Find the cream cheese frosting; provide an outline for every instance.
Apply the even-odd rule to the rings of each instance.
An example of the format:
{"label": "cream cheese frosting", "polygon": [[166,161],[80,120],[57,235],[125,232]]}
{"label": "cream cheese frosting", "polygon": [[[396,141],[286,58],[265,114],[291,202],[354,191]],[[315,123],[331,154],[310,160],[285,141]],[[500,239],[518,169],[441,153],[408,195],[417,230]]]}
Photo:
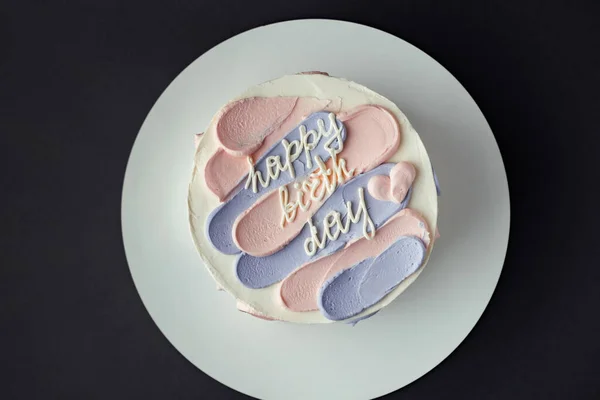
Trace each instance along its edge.
{"label": "cream cheese frosting", "polygon": [[[191,230],[198,252],[218,285],[235,298],[238,309],[265,319],[305,323],[328,323],[334,320],[353,321],[369,316],[387,305],[413,282],[423,269],[434,246],[428,235],[437,230],[437,192],[431,164],[421,140],[403,113],[389,100],[357,83],[324,75],[289,75],[252,87],[221,109],[199,140],[188,198]],[[328,247],[332,255],[323,254],[307,264],[302,264],[287,277],[261,288],[248,287],[241,281],[236,268],[240,256],[219,252],[206,234],[206,224],[210,214],[233,196],[241,178],[248,174],[248,156],[251,163],[262,158],[295,127],[306,118],[318,111],[334,113],[351,134],[337,145],[342,146],[339,157],[347,160],[348,169],[356,168],[356,175],[371,169],[382,162],[395,163],[400,167],[386,169],[389,177],[378,175],[372,182],[365,183],[363,196],[371,196],[370,191],[377,193],[372,198],[392,201],[407,197],[406,205],[396,201],[403,210],[378,229],[385,233],[386,226],[402,218],[411,220],[407,226],[395,230],[410,237],[393,248],[419,249],[418,241],[422,241],[423,256],[404,257],[408,260],[421,259],[415,272],[415,265],[394,276],[401,283],[379,284],[372,273],[389,264],[389,258],[376,258],[382,248],[391,246],[388,236],[374,234],[369,257],[375,259],[369,265],[360,263],[366,256],[357,256],[360,266],[344,255],[368,239],[353,236],[340,245],[347,248]],[[316,199],[312,208],[297,194],[302,191],[302,182],[292,180],[280,191],[287,191],[289,210],[296,210],[295,218],[287,222],[293,227],[281,235],[282,211],[277,204],[281,201],[279,186],[251,206],[246,213],[235,220],[232,236],[243,257],[248,255],[261,257],[278,252],[297,235],[307,219],[326,203],[327,199]],[[338,272],[353,271],[339,276],[364,276],[366,284],[355,289],[364,301],[364,308],[337,313],[328,307],[336,304],[333,296],[343,285],[333,277],[335,264]],[[261,221],[269,221],[270,239],[265,242],[252,241],[245,232],[258,232],[251,228]],[[386,139],[378,141],[375,133],[372,141],[362,139],[371,134],[373,124],[381,126]],[[400,134],[396,143],[389,139],[390,125],[389,121],[396,121]],[[325,309],[318,310],[320,288],[327,281]],[[321,171],[331,171],[338,157],[323,164]],[[311,275],[312,264],[328,264]],[[330,257],[349,260],[339,263],[322,261]],[[362,143],[353,151],[344,151],[352,148],[352,141]],[[274,210],[277,215],[269,220],[268,209]],[[353,177],[346,177],[336,184],[342,184]],[[243,118],[251,110],[254,118]],[[333,222],[326,219],[322,222],[333,227]],[[298,281],[298,276],[307,276],[306,281]],[[370,154],[371,162],[360,154]],[[266,160],[274,166],[278,160]],[[386,119],[385,113],[389,113],[391,119]]]}

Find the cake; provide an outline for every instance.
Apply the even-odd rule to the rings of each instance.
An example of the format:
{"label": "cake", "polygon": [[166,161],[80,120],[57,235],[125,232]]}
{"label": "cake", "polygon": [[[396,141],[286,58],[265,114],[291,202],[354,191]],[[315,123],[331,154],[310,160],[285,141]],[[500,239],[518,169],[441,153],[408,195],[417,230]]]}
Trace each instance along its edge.
{"label": "cake", "polygon": [[319,72],[286,76],[253,86],[223,106],[215,115],[204,133],[196,135],[196,150],[188,200],[191,232],[198,252],[219,289],[233,295],[238,309],[259,318],[300,323],[353,323],[373,315],[387,305],[410,285],[425,267],[433,248],[437,230],[437,182],[425,147],[406,117],[394,103],[364,86]]}

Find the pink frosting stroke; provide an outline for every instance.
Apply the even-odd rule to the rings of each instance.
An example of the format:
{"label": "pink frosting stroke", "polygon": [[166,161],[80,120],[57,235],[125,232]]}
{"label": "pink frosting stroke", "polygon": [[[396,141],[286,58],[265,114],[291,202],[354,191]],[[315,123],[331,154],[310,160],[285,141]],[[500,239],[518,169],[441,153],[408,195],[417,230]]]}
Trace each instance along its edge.
{"label": "pink frosting stroke", "polygon": [[375,257],[395,242],[400,236],[415,236],[421,238],[427,247],[430,243],[430,237],[429,228],[426,222],[418,212],[410,209],[403,209],[378,230],[372,241],[362,238],[350,244],[342,250],[307,264],[299,268],[282,282],[280,289],[280,296],[286,306],[293,311],[302,312],[318,310],[317,298],[319,290],[325,281],[341,271],[351,267],[359,262],[371,257]]}
{"label": "pink frosting stroke", "polygon": [[228,104],[221,110],[220,116],[216,124],[216,134],[219,141],[226,152],[234,156],[247,156],[256,151],[261,145],[265,137],[272,133],[291,113],[298,99],[297,97],[255,97],[238,100]]}
{"label": "pink frosting stroke", "polygon": [[265,314],[261,313],[250,306],[238,301],[236,305],[237,309],[242,312],[246,313],[252,316],[263,320],[272,321],[276,321],[277,319],[265,315]]}
{"label": "pink frosting stroke", "polygon": [[[209,159],[205,168],[205,180],[209,189],[222,201],[226,198],[248,172],[248,165],[246,156],[238,157],[232,155],[220,148]],[[314,98],[298,98],[292,110],[289,114],[283,114],[278,117],[286,115],[285,119],[264,138],[261,145],[251,154],[255,161],[268,151],[274,144],[278,142],[306,116],[318,111],[322,110],[332,103],[330,100],[322,100]],[[280,111],[284,108],[280,107]]]}
{"label": "pink frosting stroke", "polygon": [[[345,158],[348,170],[356,169],[355,174],[363,173],[381,164],[397,151],[401,138],[400,127],[393,115],[381,107],[370,105],[358,107],[345,114],[341,118],[346,127],[347,134],[343,150],[338,157]],[[271,255],[282,248],[298,235],[307,221],[321,206],[328,199],[327,195],[320,201],[313,200],[308,209],[304,211],[298,208],[296,216],[293,221],[281,226],[282,213],[278,191],[272,191],[239,216],[233,227],[233,238],[237,246],[243,251],[253,256],[260,257]],[[298,190],[291,183],[288,187],[290,203],[296,199]],[[309,200],[309,193],[304,193],[304,201]],[[328,168],[333,167],[331,158],[327,163]],[[323,182],[317,191],[321,192]]]}
{"label": "pink frosting stroke", "polygon": [[407,162],[398,162],[390,172],[389,176],[378,175],[371,178],[368,183],[368,192],[376,199],[384,201],[392,201],[400,203],[404,200],[416,176],[416,170],[414,166]]}

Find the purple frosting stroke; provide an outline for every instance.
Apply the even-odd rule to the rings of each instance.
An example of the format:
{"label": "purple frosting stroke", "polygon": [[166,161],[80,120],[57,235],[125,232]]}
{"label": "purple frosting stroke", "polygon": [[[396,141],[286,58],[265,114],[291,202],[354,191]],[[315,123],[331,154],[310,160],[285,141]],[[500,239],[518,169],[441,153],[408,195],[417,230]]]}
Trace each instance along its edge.
{"label": "purple frosting stroke", "polygon": [[[363,215],[357,224],[350,224],[350,228],[347,233],[341,233],[336,241],[328,241],[325,247],[312,256],[307,255],[304,249],[304,241],[311,236],[309,225],[305,224],[302,230],[289,244],[279,251],[269,256],[261,257],[256,257],[243,253],[237,258],[235,266],[238,279],[248,288],[264,288],[280,281],[301,265],[333,253],[344,247],[348,242],[363,236]],[[341,212],[343,224],[347,218],[346,202],[351,200],[354,212],[358,208],[359,194],[358,189],[363,188],[366,207],[374,226],[378,228],[399,211],[407,206],[412,193],[411,188],[402,203],[374,199],[368,192],[367,185],[370,178],[377,175],[389,175],[390,170],[394,167],[395,163],[385,163],[366,173],[357,176],[340,187],[329,197],[312,218],[313,223],[321,236],[323,231],[322,227],[325,216],[332,211]]]}
{"label": "purple frosting stroke", "polygon": [[352,321],[348,322],[345,323],[349,325],[352,327],[356,326],[357,323],[370,318],[376,315],[379,311],[379,310],[374,312],[358,318]]}
{"label": "purple frosting stroke", "polygon": [[[290,175],[288,171],[280,172],[278,179],[272,179],[268,187],[264,188],[258,183],[257,187],[258,191],[254,193],[252,188],[244,189],[248,173],[243,177],[229,200],[217,208],[208,216],[206,227],[206,233],[209,240],[216,249],[225,254],[237,254],[242,251],[234,244],[232,233],[233,225],[238,216],[253,205],[257,200],[267,193],[295,180]],[[304,125],[307,131],[312,130],[318,131],[317,120],[323,120],[326,130],[330,128],[329,112],[318,112],[312,114],[284,137],[289,141],[300,140],[300,126]],[[255,163],[255,170],[261,172],[263,177],[267,177],[266,158],[270,156],[280,156],[283,164],[286,158],[285,150],[280,141],[275,145]],[[296,179],[309,174],[318,167],[313,159],[312,168],[306,168],[306,155],[303,151],[301,156],[292,163],[296,174]],[[324,162],[330,158],[330,153],[324,148],[327,138],[323,137],[311,152],[312,158],[319,155]],[[341,136],[344,141],[346,137],[346,129],[342,122],[336,118],[336,122],[341,129]],[[337,140],[330,147],[339,148]]]}
{"label": "purple frosting stroke", "polygon": [[337,321],[346,319],[356,315],[378,302],[386,295],[420,267],[424,259],[426,251],[425,246],[421,240],[413,236],[403,236],[375,258],[368,258],[334,276],[323,285],[320,291],[318,299],[319,308],[326,318]]}
{"label": "purple frosting stroke", "polygon": [[441,189],[439,183],[438,178],[432,165],[432,169],[434,181],[436,188],[437,196],[440,196],[441,194]]}

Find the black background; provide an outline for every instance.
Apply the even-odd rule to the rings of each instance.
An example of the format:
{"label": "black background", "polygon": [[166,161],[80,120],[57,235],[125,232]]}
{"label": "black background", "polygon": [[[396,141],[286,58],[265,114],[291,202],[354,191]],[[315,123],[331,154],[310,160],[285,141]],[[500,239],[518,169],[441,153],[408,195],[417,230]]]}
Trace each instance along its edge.
{"label": "black background", "polygon": [[120,230],[120,197],[126,162],[138,129],[156,99],[181,70],[208,49],[233,35],[267,23],[300,18],[334,18],[371,25],[409,41],[439,61],[466,87],[486,116],[500,146],[509,179],[512,213],[511,237],[505,265],[497,290],[481,320],[461,346],[431,373],[385,399],[467,398],[472,399],[600,399],[600,257],[596,231],[598,199],[593,190],[599,184],[600,8],[597,1],[487,1],[473,2],[395,1],[388,5],[380,2],[328,1],[144,1],[127,2],[107,0],[72,2],[0,2],[0,163],[1,231],[0,322],[0,397],[7,399],[241,399],[248,398],[212,380],[189,363],[164,338],[146,312],[134,288],[125,259]]}

